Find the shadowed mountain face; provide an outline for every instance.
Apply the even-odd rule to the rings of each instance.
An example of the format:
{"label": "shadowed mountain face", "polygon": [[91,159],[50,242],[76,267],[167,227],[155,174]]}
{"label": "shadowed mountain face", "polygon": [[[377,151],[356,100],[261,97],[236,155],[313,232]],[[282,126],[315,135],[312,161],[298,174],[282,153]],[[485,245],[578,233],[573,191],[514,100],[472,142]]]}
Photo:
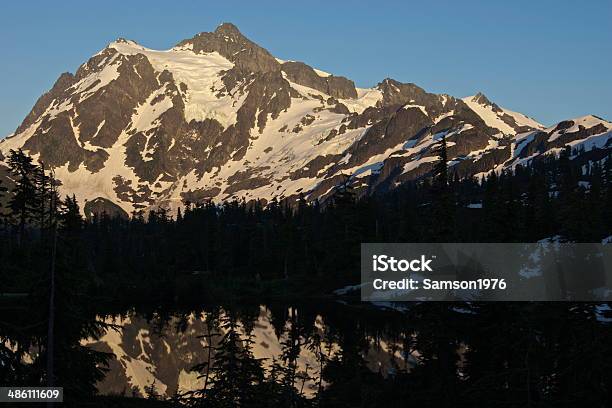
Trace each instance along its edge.
{"label": "shadowed mountain face", "polygon": [[345,175],[351,175],[354,187],[362,194],[388,189],[428,174],[438,160],[435,147],[439,139],[446,137],[451,170],[461,175],[478,175],[528,162],[544,154],[558,153],[566,144],[578,150],[610,150],[612,123],[593,116],[569,120],[547,128],[524,115],[500,107],[480,93],[464,99],[429,93],[413,84],[386,79],[371,89],[356,88],[350,79],[325,73],[300,62],[280,60],[242,35],[235,26],[226,23],[209,33],[201,33],[166,51],[155,51],[123,38],[115,41],[83,64],[75,74],[63,73],[50,91],[41,96],[15,133],[0,143],[0,161],[13,149],[21,148],[55,170],[56,176],[61,180],[63,192],[74,193],[81,202],[96,200],[92,208],[116,205],[125,213],[158,206],[176,207],[184,200],[194,201],[211,199],[218,202],[235,198],[270,200],[274,198],[294,200],[302,193],[307,200],[325,199]]}

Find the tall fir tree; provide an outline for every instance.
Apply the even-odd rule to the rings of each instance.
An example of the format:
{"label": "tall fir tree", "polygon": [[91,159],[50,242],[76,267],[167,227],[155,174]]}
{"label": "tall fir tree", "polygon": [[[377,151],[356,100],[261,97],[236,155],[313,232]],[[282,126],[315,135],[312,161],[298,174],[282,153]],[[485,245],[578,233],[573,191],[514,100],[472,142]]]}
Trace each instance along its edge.
{"label": "tall fir tree", "polygon": [[232,311],[221,314],[219,328],[223,333],[219,342],[213,349],[214,353],[207,365],[200,365],[195,368],[200,370],[201,377],[206,375],[207,381],[206,387],[195,394],[200,398],[195,400],[196,405],[201,401],[203,406],[218,408],[243,407],[255,407],[264,405],[260,394],[264,381],[264,372],[260,361],[254,357],[252,351],[253,339],[251,333],[247,333],[244,337],[240,334],[238,322]]}
{"label": "tall fir tree", "polygon": [[577,241],[581,239],[583,227],[582,223],[583,209],[583,203],[580,192],[578,188],[578,169],[573,164],[571,160],[571,148],[568,146],[564,148],[559,157],[556,183],[558,198],[558,213],[561,223],[561,229],[560,234],[565,241]]}
{"label": "tall fir tree", "polygon": [[76,198],[74,194],[71,196],[67,195],[61,204],[61,209],[60,216],[61,226],[62,230],[71,233],[76,233],[82,229],[84,221],[82,215],[81,217],[80,208]]}
{"label": "tall fir tree", "polygon": [[9,206],[11,210],[12,217],[17,224],[18,244],[20,246],[23,241],[28,223],[35,221],[36,215],[39,208],[38,197],[35,178],[39,167],[33,163],[33,159],[20,149],[16,151],[11,149],[7,160],[14,184],[9,202]]}
{"label": "tall fir tree", "polygon": [[446,137],[443,134],[437,147],[438,161],[432,170],[433,177],[431,203],[431,229],[430,233],[433,239],[438,242],[449,242],[453,241],[455,228],[454,221],[454,204],[453,194],[449,182],[448,161],[448,157]]}

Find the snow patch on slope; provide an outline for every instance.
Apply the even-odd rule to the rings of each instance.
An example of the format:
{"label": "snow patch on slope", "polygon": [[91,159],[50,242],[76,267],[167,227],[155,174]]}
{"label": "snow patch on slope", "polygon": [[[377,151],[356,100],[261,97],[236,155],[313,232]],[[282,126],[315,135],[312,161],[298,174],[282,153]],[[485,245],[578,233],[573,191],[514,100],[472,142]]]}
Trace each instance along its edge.
{"label": "snow patch on slope", "polygon": [[165,94],[167,87],[163,87],[153,92],[144,103],[138,106],[132,120],[131,129],[132,129],[138,132],[145,132],[158,126],[159,124],[158,120],[161,115],[173,106],[171,98],[165,97],[159,102],[152,104],[152,101],[161,96],[165,96]]}
{"label": "snow patch on slope", "polygon": [[89,74],[71,87],[73,95],[79,95],[79,103],[85,100],[94,94],[100,89],[106,86],[113,81],[120,77],[118,69],[121,64],[121,60],[118,53],[111,57],[111,59],[104,67],[101,71]]}
{"label": "snow patch on slope", "polygon": [[357,93],[358,97],[355,99],[340,99],[339,101],[347,107],[349,111],[360,114],[366,109],[370,107],[376,106],[378,102],[382,101],[383,95],[381,91],[377,89],[373,88],[356,88]]}

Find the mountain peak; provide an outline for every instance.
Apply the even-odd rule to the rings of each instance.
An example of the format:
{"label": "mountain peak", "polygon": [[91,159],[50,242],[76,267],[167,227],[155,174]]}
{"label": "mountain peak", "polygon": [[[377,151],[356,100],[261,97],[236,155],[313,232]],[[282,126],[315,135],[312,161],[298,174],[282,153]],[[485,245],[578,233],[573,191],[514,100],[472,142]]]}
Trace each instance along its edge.
{"label": "mountain peak", "polygon": [[487,98],[482,92],[478,92],[477,94],[463,98],[462,101],[467,104],[469,108],[482,118],[489,127],[500,130],[503,134],[512,134],[521,133],[528,130],[539,129],[544,129],[543,125],[531,118],[523,114],[506,109],[501,107]]}
{"label": "mountain peak", "polygon": [[472,101],[482,105],[493,105],[493,103],[489,100],[485,94],[479,91],[475,95],[470,98]]}
{"label": "mountain peak", "polygon": [[230,23],[223,23],[216,28],[214,32],[202,32],[189,39],[180,42],[177,46],[179,47],[187,45],[191,46],[194,53],[206,53],[217,52],[222,56],[235,64],[238,69],[244,72],[278,72],[280,69],[280,65],[276,59],[266,50],[247,38],[240,32],[236,26]]}
{"label": "mountain peak", "polygon": [[120,52],[126,52],[127,50],[146,49],[137,42],[133,40],[128,39],[120,37],[107,45],[106,49],[111,48],[116,50]]}
{"label": "mountain peak", "polygon": [[123,44],[130,45],[141,46],[139,43],[133,40],[122,37],[119,37],[114,41],[110,44]]}
{"label": "mountain peak", "polygon": [[223,35],[236,36],[242,36],[242,34],[237,27],[233,24],[228,22],[225,22],[221,24],[215,29],[215,33]]}

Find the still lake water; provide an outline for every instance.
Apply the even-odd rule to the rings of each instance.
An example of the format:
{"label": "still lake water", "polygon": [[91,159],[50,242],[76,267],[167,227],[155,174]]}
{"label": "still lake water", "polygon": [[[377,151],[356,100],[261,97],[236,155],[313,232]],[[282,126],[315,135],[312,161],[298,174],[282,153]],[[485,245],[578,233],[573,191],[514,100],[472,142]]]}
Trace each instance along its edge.
{"label": "still lake water", "polygon": [[[94,311],[76,315],[69,309],[57,314],[56,357],[56,375],[64,386],[73,385],[72,394],[93,384],[102,395],[144,396],[152,390],[163,398],[203,387],[202,381],[191,368],[215,359],[210,346],[217,347],[224,331],[217,323],[229,316],[237,320],[240,334],[250,333],[253,353],[267,369],[280,360],[289,347],[296,349],[297,380],[293,385],[308,397],[327,386],[326,378],[333,382],[327,390],[342,388],[343,381],[359,374],[354,371],[363,367],[384,377],[378,385],[398,384],[401,389],[429,377],[434,388],[443,374],[468,390],[473,382],[492,381],[496,394],[507,392],[509,379],[524,387],[524,371],[528,369],[542,379],[556,378],[563,372],[573,381],[590,381],[591,363],[575,364],[584,361],[610,361],[612,338],[612,310],[609,305],[589,303],[540,302],[453,303],[449,302],[399,303],[395,306],[338,300],[311,300],[291,303],[276,302],[230,305],[162,305],[96,306]],[[4,309],[0,325],[0,378],[12,383],[20,375],[22,384],[33,384],[44,379],[45,358],[35,351],[46,344],[45,304],[39,311],[32,303],[19,302]],[[91,357],[90,349],[110,353],[109,370],[103,377],[95,377],[95,361]],[[557,396],[546,386],[541,394],[556,401]],[[90,338],[102,324],[106,327],[95,337]],[[333,377],[326,368],[320,376],[321,367],[332,367]],[[88,395],[96,391],[90,387]]]}

